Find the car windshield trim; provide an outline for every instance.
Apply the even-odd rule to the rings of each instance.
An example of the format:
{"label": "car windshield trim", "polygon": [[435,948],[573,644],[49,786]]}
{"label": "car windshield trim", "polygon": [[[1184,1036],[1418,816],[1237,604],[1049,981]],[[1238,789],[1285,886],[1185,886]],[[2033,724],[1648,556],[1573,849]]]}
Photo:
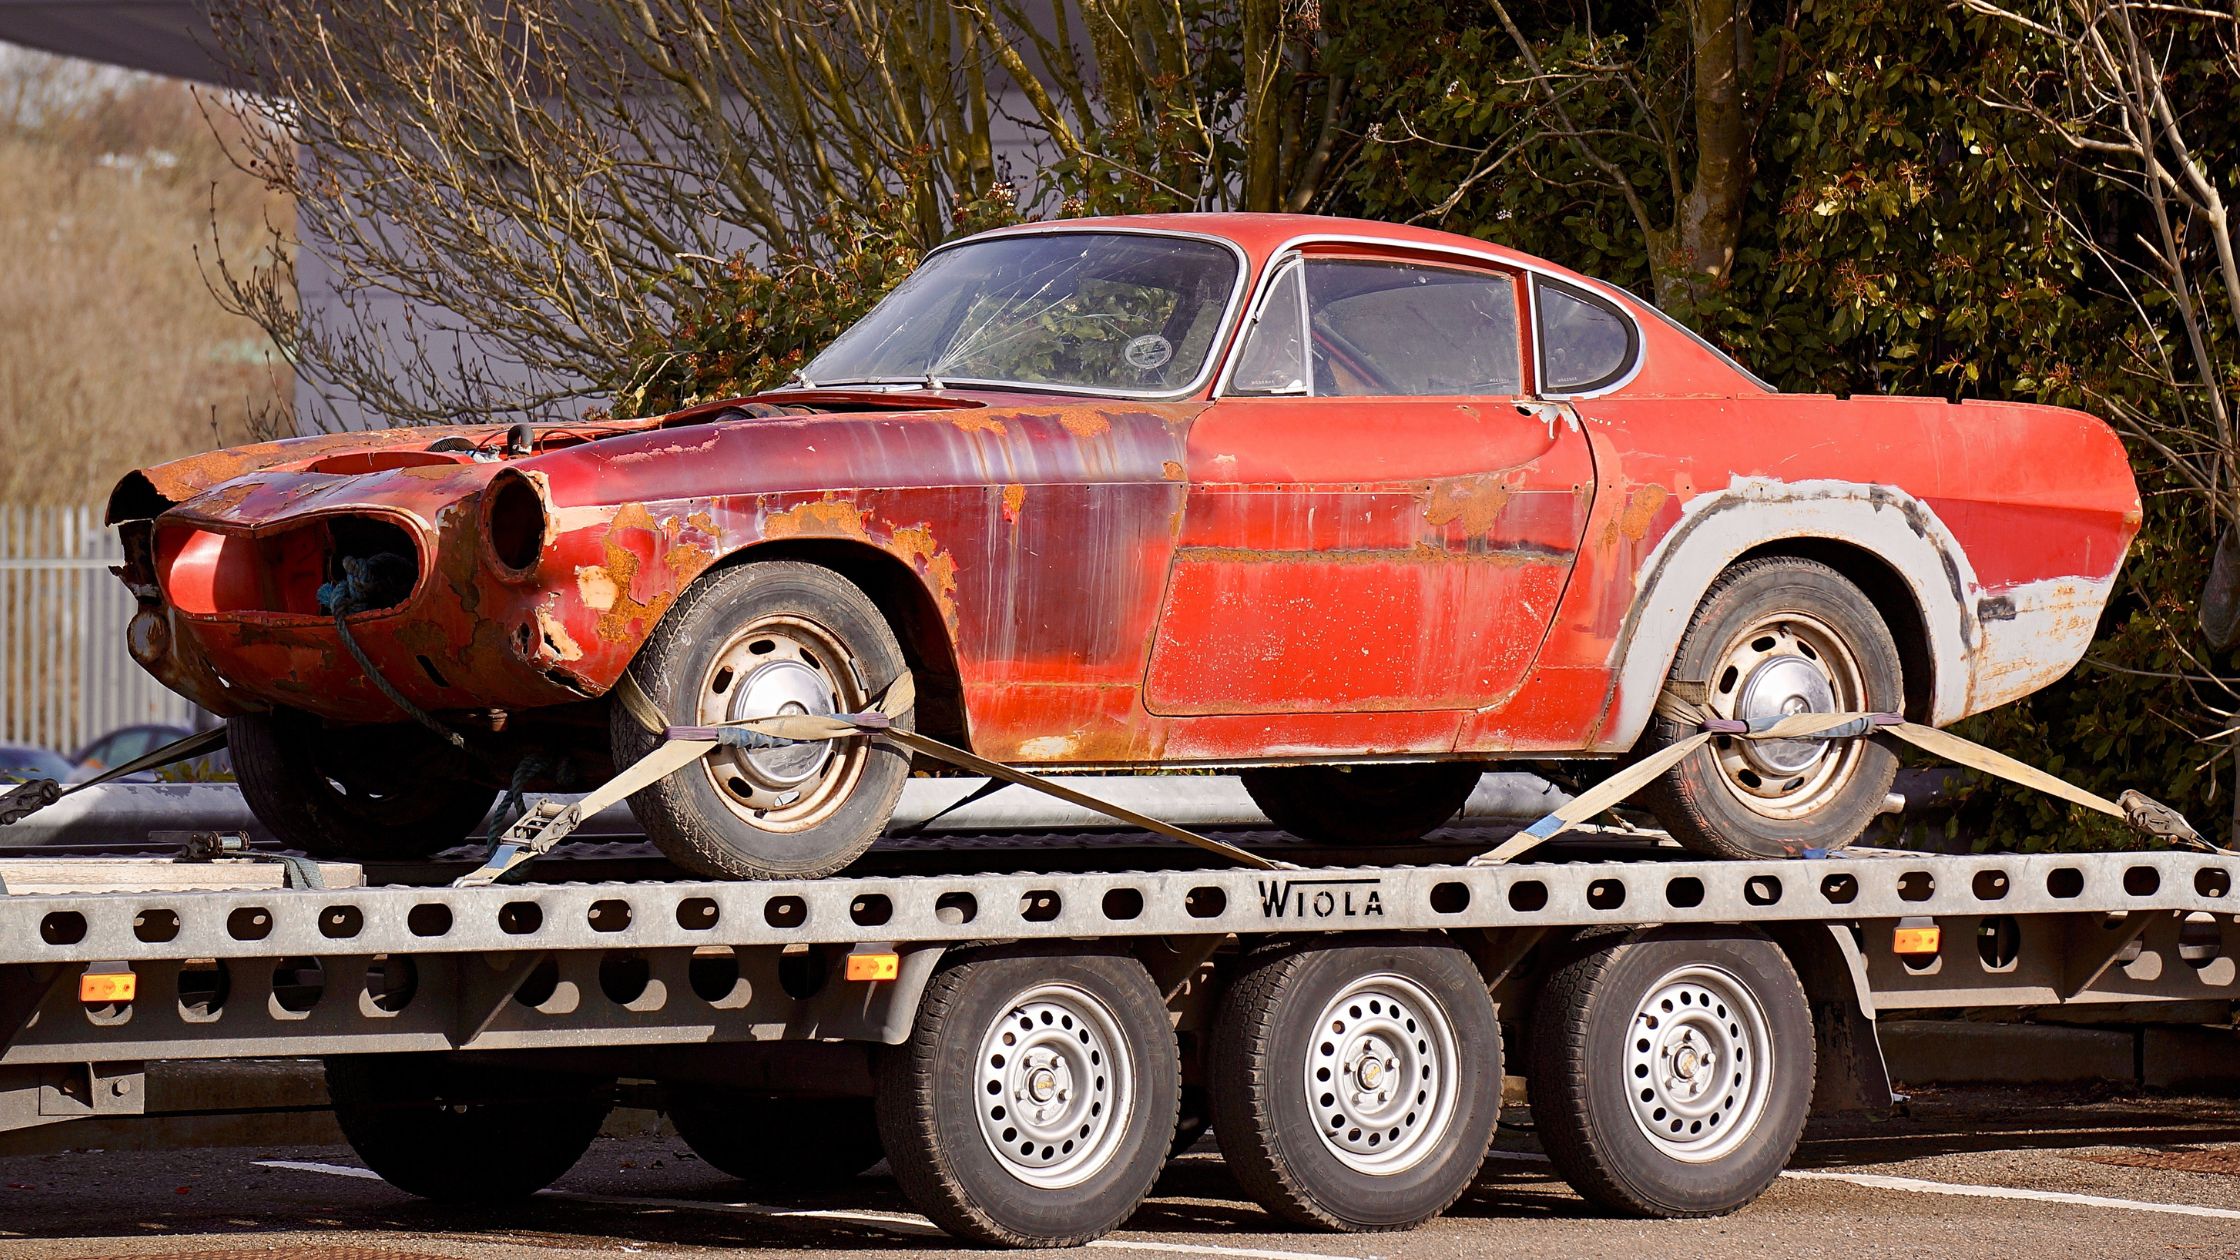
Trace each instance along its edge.
{"label": "car windshield trim", "polygon": [[1228,357],[1229,343],[1245,293],[1254,279],[1249,255],[1237,241],[1217,234],[1162,227],[1109,225],[1083,226],[1056,224],[996,229],[947,242],[927,252],[912,273],[941,254],[969,245],[1021,237],[1069,235],[1154,237],[1208,243],[1227,250],[1237,266],[1204,359],[1192,380],[1184,386],[1163,390],[1143,390],[997,378],[955,377],[941,375],[892,378],[844,378],[829,382],[816,379],[813,373],[801,378],[803,389],[841,388],[851,384],[919,384],[944,387],[974,387],[1023,392],[1043,392],[1152,401],[1185,399],[1204,390]]}

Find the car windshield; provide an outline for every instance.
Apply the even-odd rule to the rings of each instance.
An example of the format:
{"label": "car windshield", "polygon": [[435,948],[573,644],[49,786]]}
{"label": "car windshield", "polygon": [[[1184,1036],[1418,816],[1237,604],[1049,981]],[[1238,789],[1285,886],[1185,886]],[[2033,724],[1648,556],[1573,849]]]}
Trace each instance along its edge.
{"label": "car windshield", "polygon": [[817,387],[856,384],[968,384],[1057,388],[1099,393],[1151,395],[1175,393],[1197,381],[1212,351],[1235,287],[1239,265],[1232,251],[1210,241],[1159,235],[1086,232],[1045,232],[994,237],[940,250],[802,371],[802,383]]}

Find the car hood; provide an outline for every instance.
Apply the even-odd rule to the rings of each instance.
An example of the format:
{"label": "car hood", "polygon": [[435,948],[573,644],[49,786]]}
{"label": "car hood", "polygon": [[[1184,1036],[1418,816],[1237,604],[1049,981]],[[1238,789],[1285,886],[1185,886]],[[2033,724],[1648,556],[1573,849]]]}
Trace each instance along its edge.
{"label": "car hood", "polygon": [[[410,427],[296,437],[223,449],[132,470],[114,487],[105,512],[108,524],[148,518],[191,504],[190,516],[233,525],[367,505],[369,499],[421,498],[434,490],[442,499],[473,491],[506,466],[535,471],[547,463],[575,464],[595,446],[602,463],[665,447],[689,447],[693,441],[678,430],[712,430],[779,421],[937,420],[988,408],[991,397],[947,391],[873,391],[823,390],[784,392],[712,402],[656,417],[536,424],[534,449],[527,455],[506,454],[509,426],[494,424]],[[1033,402],[1079,406],[1082,399],[1029,399]],[[1021,396],[1004,394],[1003,402],[1016,405]]]}

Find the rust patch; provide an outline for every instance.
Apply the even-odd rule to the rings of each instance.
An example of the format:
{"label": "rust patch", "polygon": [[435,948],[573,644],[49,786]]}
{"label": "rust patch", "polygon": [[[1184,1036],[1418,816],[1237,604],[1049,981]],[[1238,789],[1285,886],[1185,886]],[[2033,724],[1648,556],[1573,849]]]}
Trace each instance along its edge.
{"label": "rust patch", "polygon": [[680,588],[686,585],[713,561],[708,550],[694,543],[683,542],[672,546],[664,559],[676,584]]}
{"label": "rust patch", "polygon": [[940,548],[929,525],[921,524],[895,530],[892,536],[892,550],[926,577],[932,586],[932,593],[945,621],[954,626],[956,620],[955,597],[957,568],[953,556]]}
{"label": "rust patch", "polygon": [[658,620],[675,598],[675,589],[662,590],[649,599],[639,600],[632,591],[641,564],[640,557],[626,546],[621,536],[624,530],[641,530],[658,534],[658,526],[643,504],[631,503],[618,510],[603,541],[604,567],[614,587],[614,603],[600,617],[595,629],[599,639],[608,642],[627,642],[632,636],[631,625],[640,621],[649,626]]}
{"label": "rust patch", "polygon": [[1162,463],[1162,474],[1167,480],[1180,481],[1185,480],[1186,474],[1185,469],[1179,461],[1167,460]]}
{"label": "rust patch", "polygon": [[1001,419],[970,411],[961,411],[952,414],[950,418],[952,424],[960,430],[967,432],[987,432],[999,436],[1005,436],[1008,432],[1007,427]]}
{"label": "rust patch", "polygon": [[1606,540],[1614,544],[1621,534],[1627,539],[1638,541],[1646,536],[1657,513],[1671,497],[1670,492],[1660,485],[1653,484],[1637,488],[1628,499],[1623,509],[1612,521],[1606,533]]}
{"label": "rust patch", "polygon": [[1496,477],[1489,476],[1440,482],[1433,485],[1425,509],[1425,518],[1429,524],[1440,528],[1459,521],[1466,535],[1476,536],[1490,533],[1511,496],[1511,490]]}
{"label": "rust patch", "polygon": [[1026,488],[1023,484],[1007,483],[1002,488],[1002,508],[1004,520],[1016,522],[1026,498]]}
{"label": "rust patch", "polygon": [[802,503],[792,508],[768,516],[763,523],[763,536],[770,541],[799,537],[846,537],[869,541],[869,533],[859,507],[854,502],[833,498],[827,498]]}
{"label": "rust patch", "polygon": [[1068,432],[1078,438],[1093,438],[1107,434],[1110,430],[1110,422],[1103,414],[1092,412],[1075,410],[1062,413],[1059,418],[1061,426]]}

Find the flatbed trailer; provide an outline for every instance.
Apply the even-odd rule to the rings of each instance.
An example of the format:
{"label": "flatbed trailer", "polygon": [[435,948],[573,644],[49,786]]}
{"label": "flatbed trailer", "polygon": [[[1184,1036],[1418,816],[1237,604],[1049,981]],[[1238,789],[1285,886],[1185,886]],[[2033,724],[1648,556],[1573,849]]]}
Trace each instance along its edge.
{"label": "flatbed trailer", "polygon": [[1752,1201],[1788,1161],[1810,1110],[1891,1104],[1875,1023],[1884,1011],[2240,1000],[2240,859],[2194,852],[1949,856],[1871,849],[1786,861],[1695,861],[1641,841],[1541,849],[1540,860],[1490,867],[1433,859],[1407,866],[1315,865],[1276,872],[1200,867],[1148,845],[1106,851],[1162,870],[1052,870],[1080,841],[943,845],[890,873],[771,883],[603,879],[619,867],[547,857],[525,882],[463,888],[329,866],[320,882],[355,886],[134,890],[115,857],[79,858],[88,891],[11,891],[0,907],[0,1130],[141,1112],[149,1061],[322,1056],[341,1128],[370,1167],[401,1188],[441,1198],[497,1198],[541,1189],[580,1157],[618,1096],[652,1101],[714,1168],[777,1184],[851,1177],[885,1155],[910,1199],[952,1234],[1020,1246],[1083,1243],[1120,1224],[1149,1190],[1171,1148],[1212,1127],[1242,1187],[1283,1218],[1324,1229],[1402,1229],[1439,1214],[1471,1185],[1493,1132],[1505,1074],[1526,1077],[1536,1129],[1558,1172],[1602,1208],[1645,1217],[1720,1214]]}

